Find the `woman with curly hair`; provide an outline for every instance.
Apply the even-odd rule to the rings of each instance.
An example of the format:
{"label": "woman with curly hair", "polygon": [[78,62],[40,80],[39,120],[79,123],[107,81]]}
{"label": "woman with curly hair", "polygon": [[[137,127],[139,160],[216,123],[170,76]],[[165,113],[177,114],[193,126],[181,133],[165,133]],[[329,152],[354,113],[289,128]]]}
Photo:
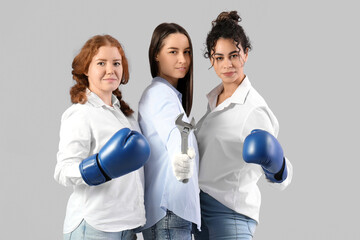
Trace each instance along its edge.
{"label": "woman with curly hair", "polygon": [[244,72],[244,68],[251,46],[250,42],[243,29],[238,23],[241,19],[235,10],[231,12],[222,12],[212,24],[212,29],[208,34],[206,42],[207,50],[205,57],[209,58],[212,66],[222,82],[208,94],[208,110],[198,123],[196,133],[199,148],[200,162],[199,180],[202,223],[201,231],[195,230],[195,239],[199,240],[208,239],[252,239],[259,217],[261,197],[257,183],[263,172],[270,184],[283,189],[290,183],[292,176],[292,165],[283,155],[282,148],[274,136],[278,135],[279,127],[277,119],[264,100],[252,86],[248,77]]}
{"label": "woman with curly hair", "polygon": [[140,129],[133,115],[133,111],[127,103],[123,101],[119,86],[128,82],[129,78],[128,63],[122,47],[116,39],[108,35],[97,35],[88,40],[73,61],[72,65],[75,84],[70,91],[72,105],[62,115],[60,134],[60,140],[54,177],[61,185],[74,187],[68,202],[64,226],[64,239],[98,239],[127,239],[137,239],[133,229],[145,224],[144,189],[143,165],[150,154],[149,146],[145,138],[139,133]]}

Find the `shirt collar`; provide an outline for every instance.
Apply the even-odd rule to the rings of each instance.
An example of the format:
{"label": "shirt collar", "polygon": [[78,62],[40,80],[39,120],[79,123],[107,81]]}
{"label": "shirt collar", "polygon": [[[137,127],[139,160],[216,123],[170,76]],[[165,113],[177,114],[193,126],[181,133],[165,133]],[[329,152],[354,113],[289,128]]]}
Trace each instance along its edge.
{"label": "shirt collar", "polygon": [[[101,107],[105,106],[106,107],[111,107],[107,105],[106,105],[98,95],[92,92],[87,88],[86,90],[87,98],[89,103],[96,107]],[[112,99],[111,99],[113,106],[118,106],[116,107],[120,108],[120,103],[118,99],[115,95],[112,94]]]}
{"label": "shirt collar", "polygon": [[182,99],[182,95],[181,92],[180,92],[172,85],[166,80],[162,78],[157,76],[158,77],[156,77],[151,81],[155,82],[159,82],[164,84],[168,86],[175,92],[178,97],[181,103]]}
{"label": "shirt collar", "polygon": [[[229,96],[224,103],[225,105],[224,108],[232,103],[239,104],[244,104],[245,101],[249,91],[251,87],[251,84],[248,77],[246,76],[245,78],[237,88],[230,98]],[[217,99],[219,94],[222,92],[223,88],[223,84],[221,83],[208,93],[207,96],[209,104],[213,110],[215,108]]]}

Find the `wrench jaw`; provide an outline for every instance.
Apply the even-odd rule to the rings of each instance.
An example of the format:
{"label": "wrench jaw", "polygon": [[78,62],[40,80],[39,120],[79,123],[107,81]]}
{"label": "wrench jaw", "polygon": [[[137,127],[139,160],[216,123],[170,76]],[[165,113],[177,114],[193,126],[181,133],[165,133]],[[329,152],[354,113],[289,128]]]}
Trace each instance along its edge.
{"label": "wrench jaw", "polygon": [[180,127],[184,125],[182,124],[186,123],[182,121],[182,119],[184,115],[184,113],[182,113],[178,115],[175,121],[175,125],[179,128]]}
{"label": "wrench jaw", "polygon": [[195,121],[194,117],[193,117],[190,123],[193,128],[194,130],[195,128],[195,123],[196,125]]}
{"label": "wrench jaw", "polygon": [[193,117],[190,123],[184,122],[182,119],[184,115],[184,113],[180,113],[182,114],[179,114],[175,121],[175,124],[177,127],[181,132],[185,129],[185,131],[191,132],[190,131],[195,129],[195,120]]}

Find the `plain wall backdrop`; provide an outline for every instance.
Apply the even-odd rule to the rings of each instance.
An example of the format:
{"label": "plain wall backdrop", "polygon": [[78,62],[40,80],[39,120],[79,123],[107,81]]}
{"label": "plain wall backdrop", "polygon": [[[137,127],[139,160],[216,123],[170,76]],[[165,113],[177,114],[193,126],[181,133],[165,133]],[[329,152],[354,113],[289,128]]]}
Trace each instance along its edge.
{"label": "plain wall backdrop", "polygon": [[294,166],[294,180],[286,190],[281,192],[266,185],[263,177],[259,183],[263,195],[260,222],[254,239],[301,240],[305,239],[348,240],[360,239],[359,225],[360,201],[358,172],[360,167],[359,151],[359,67],[360,43],[358,3],[354,1],[309,1],[287,1],[283,0],[265,1],[248,0],[166,1],[122,1],[118,0],[96,1],[91,0],[61,1],[36,0],[1,2],[0,13],[0,148],[1,152],[0,181],[1,186],[0,209],[0,227],[1,239],[62,239],[62,229],[67,201],[73,189],[61,186],[53,178],[59,139],[60,117],[70,105],[69,89],[73,84],[71,69],[72,60],[86,41],[95,34],[111,34],[123,44],[130,66],[130,82],[121,88],[125,99],[135,111],[142,92],[151,80],[147,54],[152,32],[157,25],[163,22],[175,22],[186,28],[192,39],[194,51],[194,100],[192,114],[198,121],[205,112],[207,103],[205,95],[220,82],[208,60],[203,57],[205,39],[212,22],[221,11],[237,10],[242,18],[242,24],[253,45],[245,70],[253,85],[265,99],[279,120],[280,126],[279,139],[286,155]]}

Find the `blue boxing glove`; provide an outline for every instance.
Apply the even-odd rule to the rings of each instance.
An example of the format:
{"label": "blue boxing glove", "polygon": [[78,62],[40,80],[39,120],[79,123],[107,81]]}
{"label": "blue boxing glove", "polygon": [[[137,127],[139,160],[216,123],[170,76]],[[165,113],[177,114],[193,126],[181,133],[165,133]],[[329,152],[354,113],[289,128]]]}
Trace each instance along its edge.
{"label": "blue boxing glove", "polygon": [[150,147],[145,137],[139,132],[130,130],[129,128],[123,128],[114,134],[106,144],[100,149],[99,153],[93,155],[83,160],[79,166],[83,180],[89,185],[98,185],[115,178],[119,177],[136,170],[143,166],[150,156]]}
{"label": "blue boxing glove", "polygon": [[276,138],[268,132],[263,130],[256,129],[251,131],[251,132],[245,139],[243,147],[243,158],[245,162],[249,163],[253,163],[261,165],[264,171],[266,176],[270,181],[279,183],[285,180],[287,176],[287,171],[285,159],[283,154],[283,150],[280,144]]}

